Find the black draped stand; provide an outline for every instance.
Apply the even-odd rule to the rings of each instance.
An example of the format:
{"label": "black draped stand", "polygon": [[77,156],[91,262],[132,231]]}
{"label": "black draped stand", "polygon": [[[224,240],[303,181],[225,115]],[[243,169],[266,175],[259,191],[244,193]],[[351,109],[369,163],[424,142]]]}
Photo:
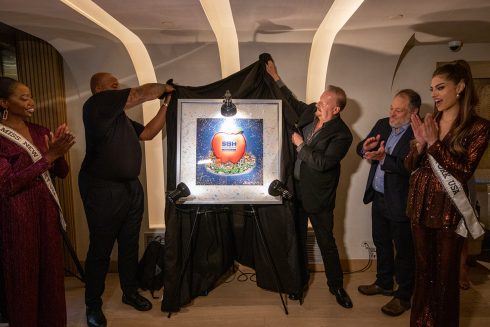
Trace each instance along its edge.
{"label": "black draped stand", "polygon": [[266,265],[267,265],[272,276],[272,280],[274,283],[274,290],[278,292],[286,315],[288,314],[288,310],[284,299],[282,294],[284,289],[281,282],[277,268],[276,264],[274,262],[269,245],[264,233],[261,222],[259,218],[258,213],[254,205],[249,205],[249,209],[245,210],[245,214],[251,217],[253,220],[255,227],[256,234],[259,242],[262,247],[260,253],[264,254]]}
{"label": "black draped stand", "polygon": [[198,205],[180,205],[174,206],[167,202],[170,211],[166,226],[165,244],[166,248],[165,265],[164,295],[161,307],[162,311],[173,312],[179,311],[181,306],[187,304],[194,298],[201,295],[205,295],[214,288],[217,281],[223,275],[233,266],[235,256],[231,209],[226,206]]}
{"label": "black draped stand", "polygon": [[[201,205],[198,212],[198,205],[182,205],[177,207],[167,202],[165,243],[166,249],[164,291],[162,311],[175,312],[198,296],[206,294],[215,287],[220,278],[233,267],[235,261],[256,270],[257,285],[267,290],[300,294],[303,288],[300,275],[301,270],[297,237],[294,220],[294,209],[290,202],[280,205],[257,205],[254,209],[257,219],[251,219],[249,207],[240,205],[225,206]],[[175,85],[176,93],[172,98],[167,115],[167,189],[172,190],[176,188],[177,114],[177,99],[222,98],[226,90],[230,90],[233,98],[254,99],[281,99],[281,92],[275,83],[265,71],[265,64],[271,55],[262,54],[257,62],[224,79],[208,85],[199,87],[190,87]],[[281,179],[291,191],[295,152],[291,144],[289,132],[298,118],[295,112],[287,103],[282,102],[283,114],[281,164]],[[257,228],[259,222],[267,248],[263,244]],[[271,261],[277,272],[277,280],[272,272]],[[191,236],[194,219],[198,219],[194,231]],[[187,258],[186,247],[192,250]],[[270,249],[270,261],[266,248]]]}

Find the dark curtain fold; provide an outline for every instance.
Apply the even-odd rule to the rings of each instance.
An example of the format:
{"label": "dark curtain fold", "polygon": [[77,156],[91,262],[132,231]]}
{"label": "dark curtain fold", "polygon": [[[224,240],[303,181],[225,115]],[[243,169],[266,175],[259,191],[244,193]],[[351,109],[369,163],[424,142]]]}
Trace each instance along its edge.
{"label": "dark curtain fold", "polygon": [[[180,276],[183,266],[192,226],[192,222],[196,215],[197,205],[181,205],[184,211],[177,210],[170,202],[166,207],[166,225],[165,242],[166,246],[164,296],[162,304],[162,311],[174,312],[197,296],[205,294],[212,289],[223,274],[231,268],[235,260],[256,270],[258,286],[273,291],[277,291],[271,266],[267,259],[265,249],[258,236],[255,221],[248,212],[247,206],[224,206],[231,209],[230,213],[223,211],[223,206],[204,205],[199,207],[200,213],[197,217],[197,223],[191,246],[192,254],[179,287]],[[235,99],[281,99],[281,91],[265,70],[265,64],[271,57],[267,54],[261,54],[257,62],[226,78],[207,85],[199,87],[174,85],[176,92],[171,101],[167,115],[167,190],[172,190],[176,188],[177,126],[177,99],[222,99],[228,89]],[[259,221],[278,273],[282,292],[289,293],[298,293],[301,289],[298,250],[292,204],[266,205],[255,206]],[[294,149],[290,141],[290,132],[298,118],[296,112],[283,100],[282,105],[283,114],[281,164],[281,179],[293,192]]]}

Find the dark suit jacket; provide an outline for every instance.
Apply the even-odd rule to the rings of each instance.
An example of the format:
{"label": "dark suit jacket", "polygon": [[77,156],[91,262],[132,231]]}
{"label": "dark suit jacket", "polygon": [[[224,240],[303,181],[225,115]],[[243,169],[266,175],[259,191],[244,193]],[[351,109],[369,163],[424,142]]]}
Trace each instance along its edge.
{"label": "dark suit jacket", "polygon": [[[335,206],[336,189],[339,181],[340,171],[340,161],[346,154],[352,142],[353,137],[349,129],[339,116],[328,122],[323,127],[307,146],[306,142],[297,155],[301,161],[299,186],[302,205],[306,212],[313,213],[317,213],[323,210],[333,210]],[[289,89],[285,85],[281,89],[285,100],[290,104],[300,117],[297,126],[301,130],[315,119],[316,104],[314,103],[309,105],[297,100]]]}
{"label": "dark suit jacket", "polygon": [[[408,172],[404,165],[404,159],[408,153],[410,148],[410,142],[414,136],[410,125],[396,145],[391,154],[387,154],[381,167],[385,173],[384,182],[384,193],[386,201],[389,204],[388,209],[390,212],[390,218],[395,221],[404,221],[408,220],[405,212],[407,203],[408,192],[410,172]],[[363,144],[367,138],[380,134],[381,140],[386,142],[392,130],[389,124],[389,118],[383,118],[377,122],[367,137],[357,145],[357,153],[362,157]],[[365,192],[363,200],[365,204],[370,203],[374,197],[374,190],[372,185],[376,170],[380,162],[378,161],[372,161]]]}

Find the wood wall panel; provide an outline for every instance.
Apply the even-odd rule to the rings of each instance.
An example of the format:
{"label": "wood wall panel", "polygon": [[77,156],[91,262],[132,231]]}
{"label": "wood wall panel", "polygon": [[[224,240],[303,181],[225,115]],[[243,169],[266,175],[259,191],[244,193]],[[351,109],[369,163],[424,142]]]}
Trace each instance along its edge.
{"label": "wood wall panel", "polygon": [[[46,42],[40,39],[20,31],[16,32],[16,50],[18,79],[30,88],[36,104],[36,110],[31,120],[32,122],[46,127],[53,131],[61,124],[67,122],[64,81],[63,62],[62,58],[55,48]],[[65,179],[56,179],[54,182],[63,210],[66,222],[68,226],[67,231],[71,244],[76,246],[76,239],[74,219],[74,212],[72,188],[71,171]],[[65,251],[65,265],[72,273],[77,271],[68,252]],[[69,153],[65,157],[69,164],[70,162]]]}

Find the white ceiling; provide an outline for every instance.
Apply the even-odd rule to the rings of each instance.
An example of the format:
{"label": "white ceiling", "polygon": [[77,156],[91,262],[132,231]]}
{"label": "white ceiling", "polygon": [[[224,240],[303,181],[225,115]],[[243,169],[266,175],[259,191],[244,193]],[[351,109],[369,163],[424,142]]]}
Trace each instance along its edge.
{"label": "white ceiling", "polygon": [[[359,9],[339,33],[335,42],[342,44],[393,54],[400,53],[414,32],[417,43],[445,43],[451,39],[459,39],[466,43],[490,43],[490,0],[365,0]],[[149,45],[175,43],[216,42],[199,0],[95,0],[97,4],[138,35],[144,43]],[[305,43],[310,43],[316,31],[334,0],[230,0],[232,11],[240,42]],[[88,20],[72,10],[58,0],[1,0],[0,21],[35,35],[62,47],[72,48],[81,47],[89,39],[113,39],[110,35]]]}

